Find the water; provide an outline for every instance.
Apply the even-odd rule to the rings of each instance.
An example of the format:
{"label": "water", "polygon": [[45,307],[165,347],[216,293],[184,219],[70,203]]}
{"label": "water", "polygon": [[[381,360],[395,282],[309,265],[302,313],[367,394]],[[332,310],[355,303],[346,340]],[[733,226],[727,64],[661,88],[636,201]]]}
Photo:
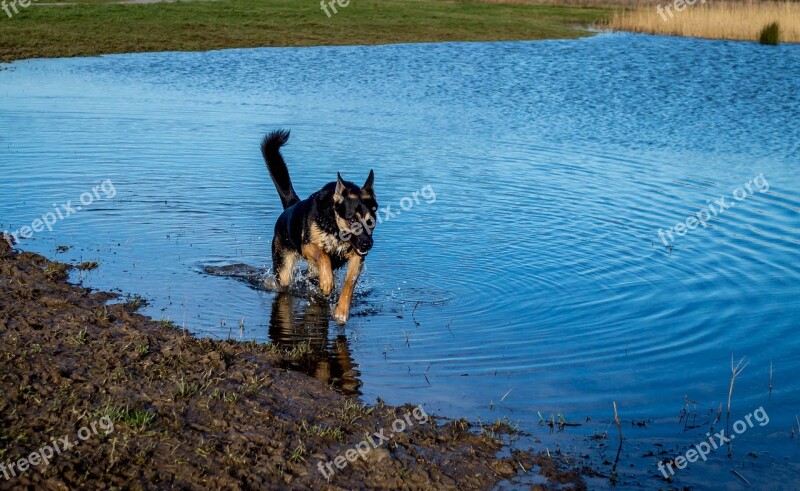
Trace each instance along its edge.
{"label": "water", "polygon": [[[110,179],[114,198],[100,189],[90,204],[23,243],[23,247],[65,260],[98,260],[100,269],[77,277],[89,286],[145,296],[151,303],[144,311],[209,337],[272,340],[286,347],[309,341],[317,356],[300,368],[366,400],[421,403],[436,413],[485,421],[508,417],[548,445],[581,450],[606,474],[610,456],[585,437],[607,430],[616,400],[628,445],[622,455],[623,485],[658,486],[656,457],[647,457],[648,448],[682,451],[703,440],[709,424],[687,432],[679,418],[686,398],[697,402],[698,425],[727,403],[731,355],[750,361],[735,383],[732,417],[737,419],[763,406],[771,421],[740,434],[731,461],[720,451],[682,472],[677,484],[734,489],[742,484],[729,470],[735,468],[760,489],[794,488],[800,482],[798,441],[790,434],[800,403],[798,313],[800,202],[800,47],[612,34],[572,41],[228,50],[204,53],[162,53],[19,62],[0,72],[0,228],[14,231]],[[360,183],[374,167],[379,205],[400,213],[381,223],[358,288],[350,323],[343,329],[328,321],[329,306],[305,292],[278,296],[227,274],[256,278],[269,268],[271,231],[281,206],[257,149],[264,131],[282,127],[293,129],[285,154],[298,193],[304,197],[341,174]],[[723,196],[735,206],[665,246],[658,235]],[[583,425],[550,435],[537,422],[558,413]],[[736,202],[733,191],[749,183],[746,198]],[[57,255],[59,245],[75,246]]]}

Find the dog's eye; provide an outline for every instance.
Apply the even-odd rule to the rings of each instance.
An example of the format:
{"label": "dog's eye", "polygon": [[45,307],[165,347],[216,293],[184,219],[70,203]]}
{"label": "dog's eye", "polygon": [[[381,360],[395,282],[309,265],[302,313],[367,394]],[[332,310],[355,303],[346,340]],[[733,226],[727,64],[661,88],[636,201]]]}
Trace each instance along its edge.
{"label": "dog's eye", "polygon": [[352,217],[348,219],[348,222],[351,223],[355,223],[357,222],[357,218],[356,217]]}

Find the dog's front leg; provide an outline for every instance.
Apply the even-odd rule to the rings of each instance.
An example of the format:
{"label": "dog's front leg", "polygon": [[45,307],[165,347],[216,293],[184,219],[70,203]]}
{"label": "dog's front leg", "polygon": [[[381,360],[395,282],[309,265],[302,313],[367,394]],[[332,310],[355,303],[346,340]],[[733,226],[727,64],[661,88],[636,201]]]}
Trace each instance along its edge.
{"label": "dog's front leg", "polygon": [[345,325],[349,316],[350,307],[355,286],[361,271],[363,263],[362,257],[355,254],[349,259],[346,277],[336,309],[335,308],[334,318],[339,325]]}
{"label": "dog's front leg", "polygon": [[334,280],[330,258],[322,249],[313,244],[305,244],[302,248],[302,252],[305,259],[315,265],[319,276],[319,287],[323,294],[327,296],[332,292]]}

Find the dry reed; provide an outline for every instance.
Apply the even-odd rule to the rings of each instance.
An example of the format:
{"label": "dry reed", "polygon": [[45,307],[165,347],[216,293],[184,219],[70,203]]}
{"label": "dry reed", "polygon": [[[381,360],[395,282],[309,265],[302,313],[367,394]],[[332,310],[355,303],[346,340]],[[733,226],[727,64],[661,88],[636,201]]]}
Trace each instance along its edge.
{"label": "dry reed", "polygon": [[[699,0],[693,5],[684,5],[682,11],[676,11],[671,0],[663,0],[659,3],[663,8],[661,15],[651,3],[648,7],[643,5],[633,10],[616,12],[608,25],[611,29],[654,34],[733,40],[742,40],[757,41],[763,28],[770,23],[778,22],[780,29],[780,42],[800,43],[800,2],[727,2],[708,0],[704,4]],[[665,11],[668,4],[672,17]]]}
{"label": "dry reed", "polygon": [[658,3],[664,3],[665,0],[479,0],[483,3],[498,4],[517,4],[562,6],[573,7],[616,7],[635,8],[650,4],[655,5]]}

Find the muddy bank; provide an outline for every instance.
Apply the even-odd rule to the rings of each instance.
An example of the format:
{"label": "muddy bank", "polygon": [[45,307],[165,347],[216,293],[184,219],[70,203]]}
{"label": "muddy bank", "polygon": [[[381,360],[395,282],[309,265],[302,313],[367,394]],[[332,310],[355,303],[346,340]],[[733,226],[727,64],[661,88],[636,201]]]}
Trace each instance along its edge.
{"label": "muddy bank", "polygon": [[158,322],[136,313],[140,300],[116,299],[113,294],[96,292],[67,283],[68,267],[31,253],[13,251],[0,240],[0,419],[0,488],[68,489],[83,486],[99,489],[125,488],[342,489],[484,489],[533,467],[557,484],[568,482],[579,488],[584,484],[572,474],[559,472],[552,461],[513,450],[506,459],[496,457],[503,444],[485,431],[476,431],[465,421],[446,421],[426,414],[422,408],[389,406],[379,402],[371,407],[336,392],[318,380],[279,367],[305,355],[302,349],[288,352],[271,345],[198,339],[166,322]]}

